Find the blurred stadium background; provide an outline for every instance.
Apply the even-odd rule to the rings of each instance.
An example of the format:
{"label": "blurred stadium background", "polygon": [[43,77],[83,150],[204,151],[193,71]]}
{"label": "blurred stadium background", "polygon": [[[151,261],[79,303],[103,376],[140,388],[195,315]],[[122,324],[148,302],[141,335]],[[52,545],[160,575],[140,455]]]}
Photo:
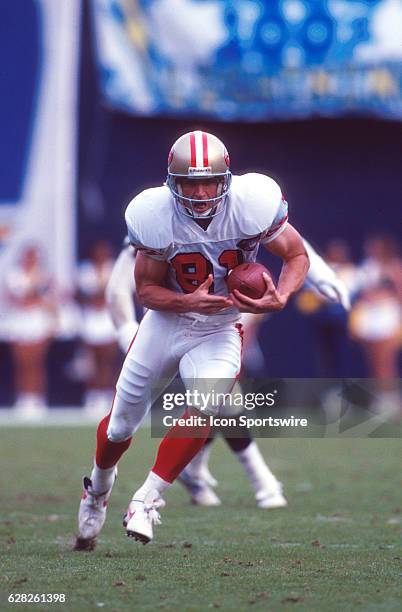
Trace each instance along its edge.
{"label": "blurred stadium background", "polygon": [[[268,377],[346,377],[399,378],[401,369],[400,254],[402,179],[402,62],[402,3],[398,0],[276,0],[268,3],[260,0],[68,0],[9,0],[0,9],[2,95],[0,101],[0,404],[4,415],[9,407],[41,413],[41,407],[91,407],[91,402],[108,404],[121,357],[104,311],[103,287],[125,235],[124,210],[133,194],[164,181],[169,146],[182,133],[198,127],[217,134],[228,146],[234,172],[261,171],[278,180],[289,202],[291,221],[340,273],[353,294],[353,310],[348,314],[340,307],[324,303],[305,288],[283,313],[265,321],[257,333],[264,360],[260,362],[256,353],[249,360],[250,373]],[[98,315],[94,330],[86,325],[88,310]]]}
{"label": "blurred stadium background", "polygon": [[[400,394],[401,351],[402,45],[402,0],[5,0],[0,7],[1,72],[0,121],[0,459],[0,541],[4,550],[0,575],[0,609],[14,609],[15,593],[62,593],[67,597],[62,609],[243,610],[292,610],[400,610],[401,544],[400,457]],[[97,549],[90,556],[72,551],[81,477],[93,451],[96,419],[109,409],[113,387],[122,358],[105,308],[104,287],[125,235],[124,210],[134,193],[164,181],[169,147],[181,133],[197,128],[213,131],[227,144],[234,172],[261,171],[278,180],[289,202],[291,221],[339,273],[352,293],[352,311],[324,302],[305,286],[282,313],[266,319],[251,333],[245,364],[248,377],[353,379],[356,402],[371,407],[360,378],[377,378],[376,410],[393,411],[389,429],[376,431],[377,439],[369,439],[372,416],[357,427],[358,440],[342,429],[343,439],[260,439],[257,444],[283,485],[290,507],[274,512],[256,507],[250,485],[235,457],[219,439],[212,450],[211,470],[218,480],[222,508],[191,507],[180,485],[171,488],[154,544],[138,550],[121,531],[121,516],[130,496],[151,465],[158,442],[146,427],[139,431],[132,448],[119,464],[119,478]],[[276,264],[264,255],[264,263],[275,268]]]}

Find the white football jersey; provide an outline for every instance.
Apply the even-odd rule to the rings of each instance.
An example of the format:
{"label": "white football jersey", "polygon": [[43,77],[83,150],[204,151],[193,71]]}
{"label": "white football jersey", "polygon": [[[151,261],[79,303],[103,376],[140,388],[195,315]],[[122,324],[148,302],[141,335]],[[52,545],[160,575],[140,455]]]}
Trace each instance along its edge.
{"label": "white football jersey", "polygon": [[250,173],[239,176],[234,175],[228,197],[221,213],[212,218],[207,229],[203,229],[194,219],[182,213],[166,185],[149,189],[142,192],[131,201],[126,210],[126,220],[129,239],[136,248],[143,251],[150,257],[170,263],[168,285],[173,291],[188,293],[192,292],[212,273],[215,280],[211,290],[218,295],[228,296],[226,280],[229,270],[242,263],[255,261],[260,242],[266,243],[277,237],[285,228],[287,220],[287,204],[282,195],[279,185],[271,178],[263,174]]}

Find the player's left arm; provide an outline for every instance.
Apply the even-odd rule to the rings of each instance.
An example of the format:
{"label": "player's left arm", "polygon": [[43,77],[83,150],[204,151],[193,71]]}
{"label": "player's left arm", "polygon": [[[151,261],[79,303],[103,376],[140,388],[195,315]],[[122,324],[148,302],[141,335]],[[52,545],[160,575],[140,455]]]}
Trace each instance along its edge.
{"label": "player's left arm", "polygon": [[341,304],[347,312],[351,307],[351,298],[349,289],[343,281],[315,250],[307,240],[303,237],[303,242],[307,252],[310,262],[310,267],[306,279],[307,283],[307,287],[312,288],[316,293],[330,302]]}
{"label": "player's left arm", "polygon": [[305,280],[309,267],[309,259],[301,237],[294,227],[289,224],[287,224],[284,230],[275,238],[269,242],[263,243],[263,246],[270,252],[282,259],[283,263],[277,287],[276,288],[272,280],[268,275],[264,274],[266,286],[266,293],[259,299],[252,299],[245,296],[236,290],[234,291],[235,303],[242,312],[251,312],[255,313],[270,312],[276,312],[282,310],[286,305],[290,296],[302,286]]}
{"label": "player's left arm", "polygon": [[283,232],[273,240],[263,245],[267,250],[282,259],[283,263],[278,283],[277,290],[279,295],[286,298],[286,303],[290,296],[302,286],[306,278],[309,268],[309,258],[301,236],[292,225],[287,224]]}

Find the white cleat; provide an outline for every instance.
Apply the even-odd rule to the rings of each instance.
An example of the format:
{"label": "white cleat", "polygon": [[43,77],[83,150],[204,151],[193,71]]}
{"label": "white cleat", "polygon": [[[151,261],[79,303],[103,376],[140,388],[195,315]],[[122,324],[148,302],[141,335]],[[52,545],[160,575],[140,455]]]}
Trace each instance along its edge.
{"label": "white cleat", "polygon": [[[113,487],[103,493],[97,494],[93,491],[91,479],[84,476],[83,483],[84,489],[79,508],[78,519],[79,531],[74,548],[76,550],[92,550],[95,548],[96,538],[103,526],[106,518],[107,506]],[[117,468],[115,477],[117,477]]]}
{"label": "white cleat", "polygon": [[126,529],[127,536],[134,538],[134,540],[142,542],[144,545],[150,542],[153,538],[153,525],[161,524],[160,516],[157,510],[165,505],[164,501],[156,490],[152,490],[147,495],[144,501],[137,500],[133,499],[130,503],[126,514],[123,519],[123,525]]}
{"label": "white cleat", "polygon": [[215,488],[217,487],[219,483],[218,482],[214,477],[209,470],[207,466],[202,466],[200,472],[200,478],[209,486]]}
{"label": "white cleat", "polygon": [[208,445],[202,448],[184,469],[185,473],[195,480],[199,480],[204,482],[209,486],[214,488],[218,486],[218,482],[211,473],[208,466],[208,461],[210,449]]}
{"label": "white cleat", "polygon": [[201,486],[200,490],[193,494],[191,500],[194,505],[205,507],[216,507],[221,505],[221,501],[212,488],[206,485],[202,487]]}
{"label": "white cleat", "polygon": [[269,489],[263,489],[257,492],[256,497],[257,507],[265,509],[276,509],[283,508],[288,506],[288,502],[286,498],[283,494],[281,488],[275,490]]}
{"label": "white cleat", "polygon": [[205,507],[221,506],[221,501],[210,486],[203,480],[193,477],[190,471],[185,468],[180,474],[178,478],[179,481],[189,493],[193,504]]}

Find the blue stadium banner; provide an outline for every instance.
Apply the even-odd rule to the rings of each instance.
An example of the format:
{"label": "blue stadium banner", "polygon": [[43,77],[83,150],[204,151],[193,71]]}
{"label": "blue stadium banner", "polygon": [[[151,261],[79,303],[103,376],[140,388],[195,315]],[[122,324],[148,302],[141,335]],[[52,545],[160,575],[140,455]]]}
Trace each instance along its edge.
{"label": "blue stadium banner", "polygon": [[[2,89],[0,102],[0,288],[8,270],[17,262],[26,248],[35,245],[45,256],[56,284],[63,291],[71,291],[74,276],[75,254],[75,224],[77,125],[81,8],[81,0],[71,0],[59,3],[52,0],[15,0],[2,4],[0,11],[0,32],[3,51],[0,55],[0,69]],[[0,291],[0,339],[7,336],[8,330],[4,313],[7,308],[4,291]]]}
{"label": "blue stadium banner", "polygon": [[186,116],[225,120],[258,121],[318,116],[371,115],[393,119],[402,119],[402,0],[92,0],[98,62],[103,94],[112,107],[138,115]]}

